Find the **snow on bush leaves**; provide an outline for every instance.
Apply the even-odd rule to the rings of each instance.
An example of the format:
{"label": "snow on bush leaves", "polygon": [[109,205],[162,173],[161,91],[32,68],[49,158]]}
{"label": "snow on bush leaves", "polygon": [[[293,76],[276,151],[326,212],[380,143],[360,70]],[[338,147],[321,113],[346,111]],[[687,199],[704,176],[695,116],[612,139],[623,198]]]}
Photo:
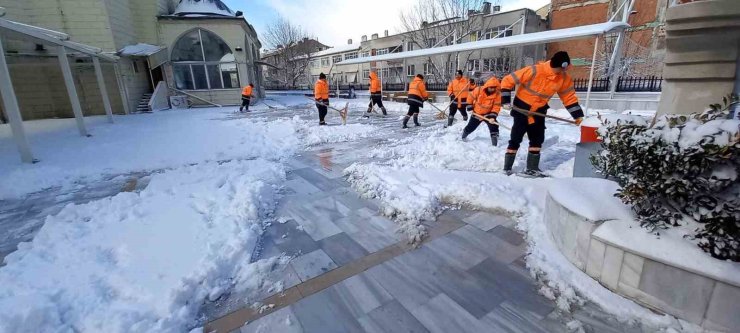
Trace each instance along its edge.
{"label": "snow on bush leaves", "polygon": [[623,187],[616,195],[624,202],[632,206],[643,226],[652,231],[677,225],[683,218],[691,218],[702,224],[703,228],[696,229],[696,236],[701,248],[716,258],[740,261],[740,183],[737,176],[740,171],[740,121],[729,119],[729,108],[738,102],[738,96],[725,97],[725,107],[716,104],[706,111],[686,116],[664,116],[651,127],[627,121],[607,122],[599,131],[604,140],[602,144],[604,150],[598,155],[591,156],[592,163],[603,174],[614,178]]}

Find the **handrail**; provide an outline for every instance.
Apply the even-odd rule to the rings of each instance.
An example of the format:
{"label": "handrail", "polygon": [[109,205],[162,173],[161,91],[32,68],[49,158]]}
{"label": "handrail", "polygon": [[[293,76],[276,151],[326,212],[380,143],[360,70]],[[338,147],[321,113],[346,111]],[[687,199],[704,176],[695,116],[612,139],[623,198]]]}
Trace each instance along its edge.
{"label": "handrail", "polygon": [[211,105],[218,107],[222,107],[222,105],[211,102],[202,98],[186,92],[184,91],[169,87],[169,89],[173,90],[174,91],[185,95],[196,99]]}
{"label": "handrail", "polygon": [[[159,81],[148,103],[148,107],[150,111],[156,111],[160,110],[165,109],[169,106],[168,102],[168,98],[169,94],[168,95],[167,85],[165,81]],[[164,97],[160,95],[165,94]]]}

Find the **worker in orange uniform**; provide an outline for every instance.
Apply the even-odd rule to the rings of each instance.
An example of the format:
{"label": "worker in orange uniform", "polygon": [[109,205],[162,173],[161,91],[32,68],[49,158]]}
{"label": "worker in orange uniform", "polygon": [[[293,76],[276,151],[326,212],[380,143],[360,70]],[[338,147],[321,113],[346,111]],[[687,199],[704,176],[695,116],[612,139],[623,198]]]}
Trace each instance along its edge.
{"label": "worker in orange uniform", "polygon": [[372,111],[373,105],[378,105],[381,109],[384,116],[388,114],[383,104],[382,99],[382,89],[381,82],[376,73],[377,72],[370,72],[370,84],[369,88],[370,96],[370,103],[368,107],[367,113],[365,117],[369,117],[369,115]]}
{"label": "worker in orange uniform", "polygon": [[407,103],[409,106],[409,110],[403,121],[403,129],[408,128],[407,124],[412,115],[416,126],[421,126],[418,120],[418,117],[420,110],[423,106],[424,101],[428,99],[429,95],[426,89],[424,81],[424,76],[418,73],[409,85]]}
{"label": "worker in orange uniform", "polygon": [[469,94],[468,84],[469,86],[469,80],[463,76],[462,70],[458,70],[454,79],[448,84],[447,93],[451,101],[449,109],[448,126],[451,126],[454,121],[454,116],[458,110],[462,116],[464,121],[468,121],[467,108],[467,98]]}
{"label": "worker in orange uniform", "polygon": [[243,88],[242,93],[242,103],[240,107],[239,112],[242,112],[243,109],[246,109],[246,112],[250,112],[249,109],[250,103],[253,96],[253,89],[254,85],[251,83],[249,84]]}
{"label": "worker in orange uniform", "polygon": [[[483,120],[475,116],[475,114],[488,119],[496,120],[501,108],[500,82],[497,78],[492,77],[481,87],[476,88],[468,97],[467,103],[473,107],[472,112],[474,113],[470,118],[469,122],[463,130],[462,136],[462,140],[466,141],[468,135],[475,131]],[[497,147],[499,134],[499,125],[486,122],[488,126],[492,145]]]}
{"label": "worker in orange uniform", "polygon": [[326,79],[326,75],[322,72],[319,76],[319,79],[316,81],[314,89],[314,95],[319,114],[320,125],[326,125],[325,118],[328,112],[329,100],[329,87],[328,83]]}
{"label": "worker in orange uniform", "polygon": [[[557,93],[568,111],[579,125],[583,119],[584,114],[576,95],[572,79],[566,72],[571,63],[569,56],[566,52],[561,51],[554,54],[550,61],[526,67],[504,77],[501,83],[502,104],[504,109],[511,110],[512,106],[533,112],[546,113],[549,107],[548,102],[553,95]],[[526,174],[537,176],[542,176],[539,166],[541,148],[545,138],[545,118],[529,116],[515,110],[511,112],[514,121],[511,136],[505,157],[504,170],[507,174],[511,174],[516,154],[525,133],[529,136],[529,152],[527,157]],[[516,94],[512,104],[511,97],[512,91],[518,86]]]}

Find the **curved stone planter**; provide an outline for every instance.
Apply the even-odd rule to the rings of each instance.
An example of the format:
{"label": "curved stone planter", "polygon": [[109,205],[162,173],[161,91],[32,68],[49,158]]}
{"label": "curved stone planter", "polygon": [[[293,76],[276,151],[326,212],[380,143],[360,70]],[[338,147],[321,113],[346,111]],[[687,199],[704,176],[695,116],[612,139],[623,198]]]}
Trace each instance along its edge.
{"label": "curved stone planter", "polygon": [[[581,178],[555,182],[548,192],[546,206],[545,222],[556,245],[569,261],[610,290],[654,310],[670,314],[709,329],[730,332],[736,331],[740,325],[740,264],[711,258],[693,244],[678,237],[669,237],[672,230],[660,231],[664,236],[659,239],[642,229],[636,221],[624,218],[622,212],[609,212],[611,207],[622,202],[612,196],[613,191],[607,192],[598,183],[617,185],[607,180]],[[572,205],[580,200],[583,205],[607,211],[606,216],[595,216],[590,212],[583,213],[580,208]],[[597,192],[591,193],[588,188],[595,188]],[[579,189],[579,193],[572,194],[574,189]],[[562,198],[569,192],[569,197]]]}

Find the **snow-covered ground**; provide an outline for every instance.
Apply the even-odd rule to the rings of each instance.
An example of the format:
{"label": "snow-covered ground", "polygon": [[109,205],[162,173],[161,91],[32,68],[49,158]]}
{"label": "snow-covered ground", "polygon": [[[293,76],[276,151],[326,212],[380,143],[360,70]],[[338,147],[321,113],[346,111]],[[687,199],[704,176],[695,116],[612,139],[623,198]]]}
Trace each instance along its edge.
{"label": "snow-covered ground", "polygon": [[[0,270],[0,332],[29,331],[180,331],[192,325],[198,306],[206,299],[214,299],[229,288],[248,288],[259,280],[262,268],[283,260],[274,257],[250,264],[249,257],[262,221],[269,218],[285,177],[284,164],[291,155],[311,145],[389,136],[388,128],[369,122],[344,126],[316,126],[312,103],[301,96],[274,96],[265,101],[277,110],[290,110],[286,116],[272,120],[264,103],[252,107],[254,116],[235,114],[231,107],[160,112],[149,115],[116,117],[116,124],[107,124],[102,117],[87,118],[93,138],[81,138],[74,129],[74,120],[50,120],[25,122],[34,152],[41,162],[34,165],[20,164],[7,125],[0,125],[0,174],[5,175],[0,188],[0,198],[16,198],[52,187],[66,189],[107,176],[142,171],[153,172],[145,189],[138,193],[125,193],[83,205],[71,205],[47,219],[37,237],[6,258],[7,265]],[[433,219],[444,207],[461,205],[508,214],[520,222],[518,227],[526,234],[530,253],[527,263],[533,273],[547,282],[541,292],[556,299],[563,310],[585,298],[593,301],[625,321],[640,320],[658,327],[677,326],[670,317],[658,316],[606,290],[568,262],[554,247],[542,222],[545,194],[553,179],[529,179],[500,173],[509,132],[502,128],[499,146],[492,148],[486,127],[482,126],[464,142],[459,139],[464,124],[460,121],[447,128],[426,118],[425,126],[387,140],[365,152],[374,161],[355,164],[344,170],[356,191],[379,200],[383,212],[400,222],[400,229],[413,240],[425,235],[420,221]],[[578,127],[549,121],[541,168],[552,177],[571,177]],[[356,117],[367,107],[367,99],[331,101],[338,108],[349,102],[350,117]],[[408,108],[401,103],[386,103],[391,116],[380,121],[395,122]],[[514,170],[523,170],[527,144],[525,139]],[[511,117],[501,116],[500,122],[511,126]],[[339,123],[335,113],[330,110],[331,122]],[[427,117],[435,111],[428,107],[423,111]]]}

